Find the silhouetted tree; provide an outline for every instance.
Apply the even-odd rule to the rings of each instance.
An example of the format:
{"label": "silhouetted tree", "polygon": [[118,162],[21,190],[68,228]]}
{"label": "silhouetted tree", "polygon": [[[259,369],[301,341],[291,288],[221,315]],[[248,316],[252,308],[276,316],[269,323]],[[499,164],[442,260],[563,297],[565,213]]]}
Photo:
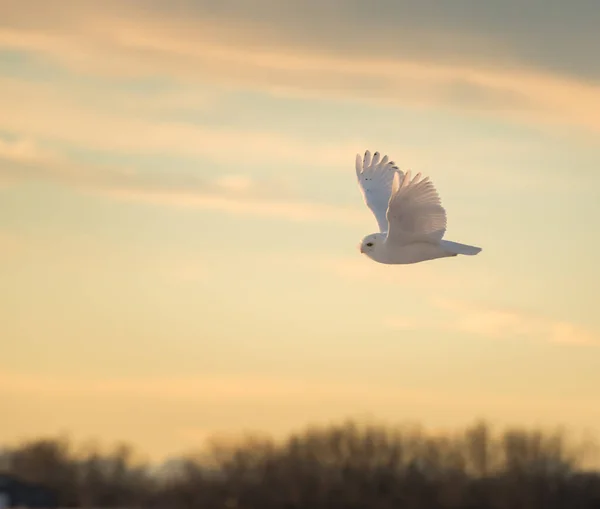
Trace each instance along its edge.
{"label": "silhouetted tree", "polygon": [[485,422],[477,422],[462,433],[433,436],[417,428],[394,428],[376,425],[362,425],[349,421],[336,426],[312,427],[281,442],[260,438],[249,438],[237,444],[212,443],[197,454],[191,454],[156,470],[135,460],[133,450],[124,444],[104,453],[95,444],[76,453],[65,438],[29,441],[6,450],[4,468],[26,480],[43,483],[59,492],[62,506],[96,508],[137,507],[185,509],[203,508],[274,509],[542,509],[600,509],[600,475],[582,471],[582,449],[569,444],[564,434],[513,429],[494,434]]}

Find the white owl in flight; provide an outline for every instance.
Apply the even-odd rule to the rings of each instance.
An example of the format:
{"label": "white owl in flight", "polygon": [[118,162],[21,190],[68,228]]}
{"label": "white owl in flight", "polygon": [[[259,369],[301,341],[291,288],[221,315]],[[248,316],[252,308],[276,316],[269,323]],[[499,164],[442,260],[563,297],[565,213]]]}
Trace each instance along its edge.
{"label": "white owl in flight", "polygon": [[374,214],[378,224],[380,232],[367,235],[361,242],[360,251],[374,261],[385,264],[410,264],[438,258],[462,255],[477,255],[481,248],[442,239],[446,230],[446,211],[442,206],[438,193],[429,178],[421,179],[420,172],[411,180],[410,169],[405,173],[397,168],[393,161],[388,161],[388,155],[381,158],[379,152],[372,154],[367,150],[362,159],[358,153],[356,159],[356,171],[359,184],[366,204]]}

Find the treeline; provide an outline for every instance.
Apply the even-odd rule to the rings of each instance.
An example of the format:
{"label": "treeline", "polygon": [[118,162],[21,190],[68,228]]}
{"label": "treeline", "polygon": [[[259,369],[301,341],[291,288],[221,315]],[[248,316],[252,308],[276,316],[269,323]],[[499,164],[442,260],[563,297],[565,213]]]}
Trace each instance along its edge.
{"label": "treeline", "polygon": [[59,438],[33,440],[5,450],[3,470],[27,481],[42,483],[56,491],[62,507],[183,509],[187,508],[210,509],[232,508],[245,509],[545,509],[600,509],[600,475],[582,469],[592,445],[585,442],[572,444],[564,434],[516,429],[495,433],[484,423],[478,423],[459,433],[436,436],[416,428],[364,425],[348,422],[338,426],[311,428],[278,442],[266,439],[248,439],[235,445],[212,443],[204,449],[160,468],[139,462],[129,447],[121,446],[107,452],[92,446],[78,451],[69,440]]}

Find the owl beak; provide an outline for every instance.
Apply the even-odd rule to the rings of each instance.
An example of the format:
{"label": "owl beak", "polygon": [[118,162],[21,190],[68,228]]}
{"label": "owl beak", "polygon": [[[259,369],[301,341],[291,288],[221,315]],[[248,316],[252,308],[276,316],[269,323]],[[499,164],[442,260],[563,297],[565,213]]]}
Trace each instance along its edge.
{"label": "owl beak", "polygon": [[361,244],[359,244],[358,247],[361,253],[364,254],[363,245]]}

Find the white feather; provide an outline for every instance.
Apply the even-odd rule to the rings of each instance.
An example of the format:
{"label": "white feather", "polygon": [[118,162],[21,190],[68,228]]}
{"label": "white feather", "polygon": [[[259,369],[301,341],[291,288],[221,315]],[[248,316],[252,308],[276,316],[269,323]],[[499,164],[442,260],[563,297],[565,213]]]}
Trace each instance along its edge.
{"label": "white feather", "polygon": [[411,174],[410,169],[404,176],[398,189],[391,194],[386,215],[389,224],[388,235],[388,242],[396,244],[404,244],[412,242],[418,239],[439,242],[442,238],[446,229],[446,212],[442,205],[438,194],[434,186],[428,178],[421,180],[420,172],[410,181]]}
{"label": "white feather", "polygon": [[375,152],[372,157],[370,151],[367,150],[362,159],[358,153],[356,156],[356,170],[359,186],[366,204],[373,213],[378,224],[380,232],[387,232],[388,228],[388,221],[386,215],[389,200],[392,193],[392,182],[396,174],[402,176],[403,172],[399,170],[393,161],[389,161],[386,155],[381,160],[379,152]]}

